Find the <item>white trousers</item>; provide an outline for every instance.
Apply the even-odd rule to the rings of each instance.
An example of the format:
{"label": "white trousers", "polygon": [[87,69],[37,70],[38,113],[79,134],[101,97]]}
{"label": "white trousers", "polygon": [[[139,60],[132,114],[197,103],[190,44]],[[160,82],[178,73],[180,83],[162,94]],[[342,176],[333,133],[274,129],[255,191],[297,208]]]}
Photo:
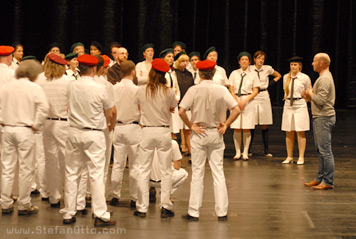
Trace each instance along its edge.
{"label": "white trousers", "polygon": [[1,196],[0,203],[3,210],[12,207],[13,203],[11,196],[13,188],[16,166],[18,162],[19,166],[19,188],[18,209],[23,210],[28,209],[31,205],[31,199],[30,195],[31,191],[31,183],[34,177],[35,157],[35,135],[32,129],[27,127],[15,127],[5,126],[2,138],[2,165]]}
{"label": "white trousers", "polygon": [[149,182],[151,171],[154,151],[157,150],[157,154],[159,158],[160,163],[161,177],[161,207],[171,210],[173,206],[172,202],[170,200],[170,196],[172,184],[171,154],[172,150],[172,143],[170,129],[163,127],[143,127],[142,132],[143,140],[140,142],[138,162],[139,166],[138,187],[138,199],[136,205],[138,211],[146,213],[148,209],[149,203]]}
{"label": "white trousers", "polygon": [[65,207],[60,211],[64,214],[63,219],[69,219],[75,215],[77,210],[77,204],[78,184],[84,167],[88,168],[92,201],[92,210],[95,216],[105,221],[110,220],[110,213],[108,212],[105,197],[104,175],[105,159],[105,153],[106,147],[104,134],[102,131],[88,130],[83,130],[70,127],[68,133],[68,138],[66,144],[66,150],[65,163],[66,167],[65,174],[65,195],[64,199]]}
{"label": "white trousers", "polygon": [[223,216],[227,215],[228,203],[228,197],[226,184],[223,167],[223,158],[225,146],[223,139],[223,135],[218,133],[217,129],[207,129],[205,133],[201,134],[192,133],[191,143],[192,153],[191,159],[192,163],[192,178],[191,183],[189,205],[188,214],[194,217],[199,217],[199,210],[202,205],[204,182],[205,167],[206,159],[208,159],[209,164],[213,177],[215,205],[215,211],[217,216]]}
{"label": "white trousers", "polygon": [[121,198],[121,193],[124,170],[125,169],[127,156],[129,160],[129,183],[131,200],[137,201],[137,188],[138,166],[137,161],[139,146],[139,144],[142,139],[142,130],[140,126],[136,124],[131,124],[125,125],[121,124],[117,124],[114,131],[113,143],[114,147],[114,163],[112,169],[111,181],[112,189],[112,193],[113,197],[117,198]]}
{"label": "white trousers", "polygon": [[45,165],[47,184],[47,189],[49,193],[49,201],[53,204],[58,203],[61,198],[64,183],[65,161],[65,145],[67,137],[68,129],[68,125],[67,121],[46,120],[44,125],[43,136],[43,143],[45,150]]}
{"label": "white trousers", "polygon": [[[180,185],[184,183],[188,176],[188,172],[185,169],[181,168],[179,170],[173,169],[172,174],[172,184],[171,195],[177,190]],[[161,182],[153,182],[151,179],[150,181],[150,187],[161,188]]]}

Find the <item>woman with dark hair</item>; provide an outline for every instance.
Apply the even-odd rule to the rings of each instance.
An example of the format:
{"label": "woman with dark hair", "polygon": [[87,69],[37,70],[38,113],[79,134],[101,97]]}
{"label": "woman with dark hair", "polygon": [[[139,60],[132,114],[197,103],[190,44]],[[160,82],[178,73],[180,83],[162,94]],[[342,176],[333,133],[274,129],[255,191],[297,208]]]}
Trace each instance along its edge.
{"label": "woman with dark hair", "polygon": [[260,87],[260,83],[257,76],[257,73],[249,68],[251,61],[251,55],[247,52],[242,52],[238,55],[237,59],[241,68],[232,72],[229,78],[230,84],[230,92],[234,98],[238,103],[241,113],[237,118],[231,125],[231,128],[234,129],[234,135],[233,137],[235,146],[236,154],[234,157],[234,161],[240,159],[241,155],[241,131],[243,131],[243,143],[244,147],[242,156],[243,160],[248,160],[248,150],[251,138],[250,130],[255,128],[255,104],[253,99],[258,93],[258,88]]}
{"label": "woman with dark hair", "polygon": [[171,210],[173,206],[170,197],[172,182],[171,158],[172,144],[170,128],[170,123],[171,113],[177,104],[173,90],[166,86],[166,82],[165,75],[168,71],[170,67],[163,59],[156,59],[152,61],[152,68],[149,73],[149,80],[147,84],[139,87],[138,91],[135,98],[135,102],[139,107],[141,115],[140,122],[142,126],[142,132],[143,140],[140,142],[138,162],[139,166],[138,189],[138,200],[136,204],[137,211],[134,212],[134,215],[140,217],[146,217],[149,204],[149,182],[153,157],[156,149],[160,164],[160,170],[162,174],[161,183],[161,218],[174,217],[174,212]]}
{"label": "woman with dark hair", "polygon": [[[178,85],[180,90],[180,99],[183,99],[184,96],[190,87],[194,85],[194,82],[192,74],[185,68],[188,66],[189,62],[189,57],[185,51],[181,51],[174,57],[175,61],[174,66],[177,78]],[[190,141],[191,131],[187,126],[182,124],[181,128],[182,144],[184,143],[186,147],[187,151],[184,156],[190,156],[191,154],[191,148]],[[188,118],[190,119],[191,113],[190,111],[187,111]],[[180,122],[182,122],[181,119]]]}
{"label": "woman with dark hair", "polygon": [[136,66],[136,73],[138,84],[138,85],[142,85],[147,83],[148,81],[148,74],[150,71],[152,66],[151,63],[153,59],[154,55],[154,45],[151,43],[147,44],[145,44],[142,49],[142,53],[145,60],[141,62],[139,62]]}
{"label": "woman with dark hair", "polygon": [[98,42],[96,41],[92,41],[90,47],[90,55],[102,55],[103,53],[103,49],[102,45]]}
{"label": "woman with dark hair", "polygon": [[72,80],[77,80],[80,75],[78,67],[79,63],[78,64],[77,58],[79,54],[77,53],[70,53],[65,56],[65,59],[68,63],[68,68],[65,73],[71,81]]}
{"label": "woman with dark hair", "polygon": [[290,65],[290,73],[283,75],[283,83],[285,95],[284,98],[285,101],[283,110],[281,130],[286,132],[286,138],[287,158],[281,163],[286,164],[293,163],[293,159],[294,137],[296,131],[297,133],[299,157],[297,164],[304,164],[304,155],[306,143],[305,131],[310,131],[309,115],[307,105],[305,99],[302,98],[303,93],[311,84],[310,77],[301,72],[302,68],[302,57],[295,56],[289,59]]}
{"label": "woman with dark hair", "polygon": [[[276,83],[281,77],[280,73],[275,70],[269,65],[264,65],[267,56],[265,52],[261,51],[257,51],[254,55],[254,59],[255,65],[250,66],[251,70],[257,73],[260,84],[259,92],[255,98],[256,121],[256,125],[260,125],[262,130],[262,136],[264,147],[264,155],[268,157],[274,156],[269,152],[268,135],[268,125],[273,125],[273,120],[271,103],[268,91],[268,87]],[[254,135],[254,128],[251,132],[251,141],[249,149],[249,153],[251,153],[251,146],[253,141]],[[275,78],[269,82],[269,77],[271,75]]]}
{"label": "woman with dark hair", "polygon": [[14,42],[12,45],[15,49],[15,51],[11,54],[13,54],[12,63],[10,66],[10,68],[16,70],[17,68],[20,64],[21,59],[23,58],[24,52],[23,45],[18,42]]}

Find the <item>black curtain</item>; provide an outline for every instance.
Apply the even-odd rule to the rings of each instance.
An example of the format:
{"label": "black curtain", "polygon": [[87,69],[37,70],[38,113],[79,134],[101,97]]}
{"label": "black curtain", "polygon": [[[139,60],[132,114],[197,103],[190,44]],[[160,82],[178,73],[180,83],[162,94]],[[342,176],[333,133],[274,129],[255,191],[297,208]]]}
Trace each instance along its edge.
{"label": "black curtain", "polygon": [[[88,48],[91,41],[96,40],[108,49],[110,42],[118,41],[128,49],[130,59],[137,62],[142,60],[141,48],[143,44],[151,42],[155,44],[156,56],[176,40],[184,41],[187,45],[187,52],[198,51],[202,54],[208,47],[215,45],[219,53],[218,64],[224,67],[229,75],[232,70],[238,68],[236,57],[240,51],[248,51],[252,54],[261,48],[268,54],[267,62],[283,75],[289,71],[289,65],[285,60],[295,55],[304,57],[303,72],[309,75],[314,83],[318,75],[312,71],[311,62],[316,52],[327,52],[332,59],[331,67],[337,91],[337,99],[336,106],[340,108],[356,108],[356,76],[355,63],[356,23],[354,17],[356,3],[352,0],[223,0],[216,1],[210,0],[133,0],[129,1],[111,0],[90,1],[80,0],[63,0],[37,1],[14,0],[4,2],[0,9],[1,39],[0,44],[10,44],[18,39],[24,46],[26,55],[35,55],[41,59],[46,55],[48,43],[56,41],[63,45],[63,52],[67,54],[72,43],[82,41]],[[273,105],[282,105],[283,91],[281,82],[270,90]]]}

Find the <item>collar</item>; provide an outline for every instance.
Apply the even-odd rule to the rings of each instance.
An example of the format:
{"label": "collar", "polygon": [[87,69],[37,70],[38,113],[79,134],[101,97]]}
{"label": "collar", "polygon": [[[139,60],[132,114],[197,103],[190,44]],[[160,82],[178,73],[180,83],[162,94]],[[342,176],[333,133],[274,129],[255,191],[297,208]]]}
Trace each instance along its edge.
{"label": "collar", "polygon": [[132,85],[134,84],[132,80],[125,78],[124,78],[120,81],[120,85],[121,83],[125,84]]}

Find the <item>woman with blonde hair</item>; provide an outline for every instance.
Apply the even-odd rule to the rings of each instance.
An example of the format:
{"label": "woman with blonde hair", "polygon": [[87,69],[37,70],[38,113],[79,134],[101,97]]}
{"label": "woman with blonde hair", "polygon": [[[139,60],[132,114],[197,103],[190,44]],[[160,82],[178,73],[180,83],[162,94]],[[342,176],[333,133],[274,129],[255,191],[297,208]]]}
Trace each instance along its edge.
{"label": "woman with blonde hair", "polygon": [[[188,66],[189,62],[189,57],[185,51],[181,51],[174,57],[175,61],[174,66],[177,78],[177,80],[180,92],[180,99],[183,99],[184,96],[190,87],[194,85],[194,80],[192,74],[185,68]],[[185,152],[185,156],[190,156],[191,154],[191,147],[190,142],[191,130],[186,126],[182,123],[181,127],[181,131],[182,145],[185,145],[187,151]],[[190,119],[191,115],[191,111],[187,111],[188,118]]]}
{"label": "woman with blonde hair", "polygon": [[161,184],[161,218],[174,217],[174,212],[171,211],[173,206],[170,197],[172,182],[171,158],[172,144],[170,128],[170,123],[171,113],[177,105],[174,92],[172,89],[166,86],[165,74],[169,71],[170,67],[164,60],[155,58],[152,62],[152,68],[149,73],[149,80],[147,84],[140,86],[136,94],[135,101],[139,108],[141,113],[140,122],[142,126],[142,140],[139,147],[138,167],[139,175],[137,184],[139,192],[136,204],[137,211],[134,212],[134,215],[140,217],[146,217],[149,204],[149,183],[154,153],[156,151],[160,165],[160,172],[162,173]]}
{"label": "woman with blonde hair", "polygon": [[310,86],[311,82],[309,76],[301,72],[302,68],[302,57],[295,56],[287,60],[290,64],[290,73],[283,75],[283,85],[285,94],[284,99],[285,100],[282,118],[282,125],[281,127],[282,131],[286,131],[286,140],[287,158],[281,163],[286,164],[293,163],[293,159],[294,137],[296,131],[297,133],[298,144],[299,152],[299,158],[296,164],[304,164],[304,155],[306,143],[305,131],[309,131],[310,127],[308,110],[306,102],[302,97],[304,91]]}
{"label": "woman with blonde hair", "polygon": [[65,144],[67,136],[68,127],[67,118],[67,108],[68,102],[67,89],[70,82],[65,74],[67,61],[60,56],[53,54],[49,54],[45,57],[44,72],[44,77],[38,80],[38,82],[42,87],[46,95],[50,108],[48,117],[44,124],[43,135],[43,140],[45,152],[45,161],[46,175],[49,194],[49,200],[51,204],[51,207],[59,208],[62,189],[64,181],[64,175],[65,167],[64,163],[65,155]]}

